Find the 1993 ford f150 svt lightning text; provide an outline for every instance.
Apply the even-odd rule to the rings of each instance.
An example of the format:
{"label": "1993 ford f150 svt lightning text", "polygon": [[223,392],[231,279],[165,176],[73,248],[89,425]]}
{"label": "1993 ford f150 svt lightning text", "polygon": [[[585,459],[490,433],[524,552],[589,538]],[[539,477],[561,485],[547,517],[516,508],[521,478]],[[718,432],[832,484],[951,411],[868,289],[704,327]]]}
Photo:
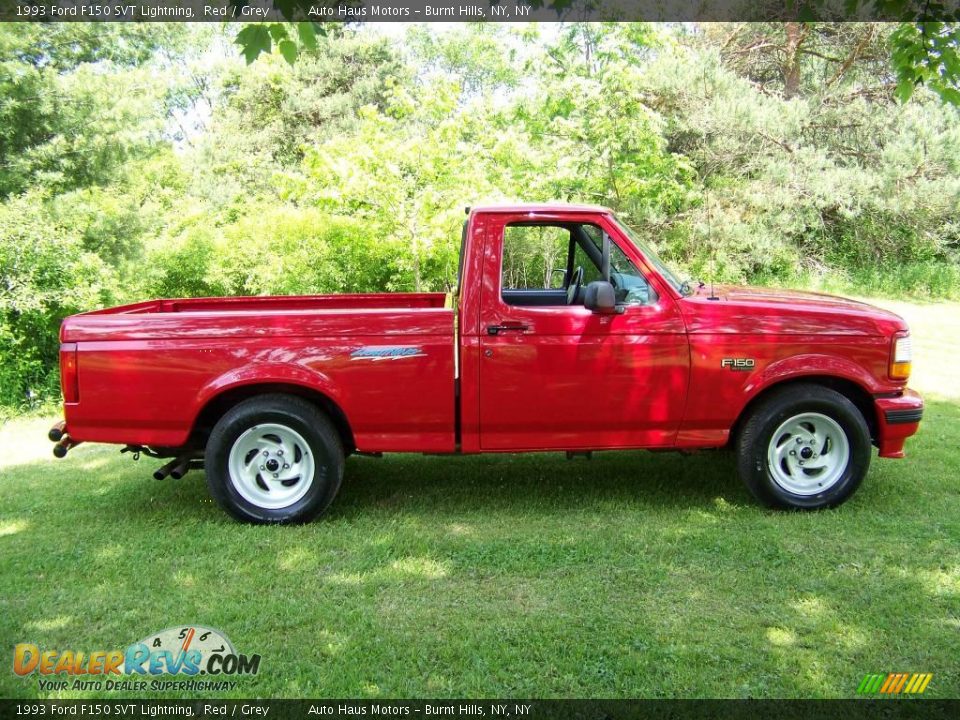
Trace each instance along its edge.
{"label": "1993 ford f150 svt lightning text", "polygon": [[80,442],[103,442],[171,460],[154,474],[160,478],[203,466],[211,494],[233,516],[251,522],[305,521],[327,509],[341,484],[345,457],[353,452],[459,453],[732,447],[740,475],[755,497],[772,507],[813,509],[834,506],[849,498],[866,475],[874,444],[883,458],[902,458],[905,439],[917,432],[924,404],[906,385],[912,361],[909,329],[899,316],[858,302],[811,293],[723,286],[712,289],[681,282],[642,240],[605,208],[561,205],[514,205],[473,208],[464,226],[457,291],[448,294],[432,293],[157,300],[71,316],[61,326],[61,365],[65,420],[50,431],[58,457]]}

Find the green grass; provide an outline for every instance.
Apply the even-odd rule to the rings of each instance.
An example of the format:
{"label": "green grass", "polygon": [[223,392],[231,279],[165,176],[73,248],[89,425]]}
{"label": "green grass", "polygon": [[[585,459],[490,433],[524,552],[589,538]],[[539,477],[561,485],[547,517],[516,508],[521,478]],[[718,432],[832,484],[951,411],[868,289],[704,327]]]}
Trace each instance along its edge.
{"label": "green grass", "polygon": [[40,697],[35,676],[21,680],[9,670],[15,642],[88,650],[118,648],[168,626],[195,622],[224,630],[241,652],[263,655],[260,675],[240,681],[235,697],[273,696],[382,697],[434,696],[523,697],[852,697],[864,673],[934,672],[926,697],[960,696],[960,396],[955,371],[960,305],[894,307],[913,317],[918,388],[931,393],[922,432],[909,443],[907,461],[876,460],[860,493],[839,510],[810,514],[773,513],[757,507],[735,477],[732,459],[721,452],[696,455],[610,453],[571,462],[553,455],[458,458],[393,457],[348,460],[347,480],[327,519],[304,527],[251,527],[234,523],[209,501],[200,472],[179,481],[152,481],[153,460],[135,464],[111,447],[80,446],[65,461],[53,461],[45,434],[49,418],[12,420],[0,429],[0,639],[0,697]]}
{"label": "green grass", "polygon": [[[937,260],[894,264],[883,264],[871,263],[866,267],[854,269],[834,269],[824,274],[809,274],[800,277],[799,284],[818,288],[826,292],[841,294],[867,294],[873,296],[893,298],[916,298],[952,300],[960,299],[960,264]],[[776,281],[767,284],[777,285]]]}

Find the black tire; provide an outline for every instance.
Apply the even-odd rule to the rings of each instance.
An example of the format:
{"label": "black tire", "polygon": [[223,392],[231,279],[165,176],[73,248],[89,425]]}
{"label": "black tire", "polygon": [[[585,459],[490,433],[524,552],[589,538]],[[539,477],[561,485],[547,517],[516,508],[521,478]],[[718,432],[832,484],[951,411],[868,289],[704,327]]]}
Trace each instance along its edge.
{"label": "black tire", "polygon": [[[749,490],[760,501],[771,508],[811,510],[835,507],[843,503],[857,490],[868,470],[872,453],[869,428],[859,409],[844,395],[823,386],[803,383],[789,386],[774,391],[754,408],[739,432],[736,443],[738,474]],[[769,453],[777,453],[770,448],[774,433],[790,420],[806,414],[824,415],[840,427],[848,444],[848,458],[845,464],[835,462],[837,479],[821,492],[816,486],[816,477],[812,480],[802,473],[816,473],[821,471],[792,469],[799,474],[799,482],[806,482],[810,487],[809,494],[791,492],[782,477],[791,473],[785,462],[779,463],[783,472],[777,472],[772,468]],[[777,438],[782,448],[785,435]]]}
{"label": "black tire", "polygon": [[[300,523],[313,520],[326,510],[336,495],[342,482],[344,462],[344,451],[339,433],[327,417],[314,405],[298,397],[281,394],[267,394],[243,401],[227,412],[214,427],[207,443],[205,454],[206,479],[211,495],[223,509],[240,521],[261,524]],[[295,468],[309,456],[313,471],[299,476],[292,484],[309,481],[303,488],[304,495],[284,507],[269,507],[252,501],[243,495],[244,482],[231,477],[230,452],[241,437],[255,439],[256,429],[267,424],[276,425],[293,431],[307,446],[301,449],[299,441],[295,442],[298,459],[292,462]],[[267,493],[278,481],[268,484],[262,478],[263,473],[258,473],[254,481]],[[273,439],[277,435],[264,435]],[[260,459],[254,451],[253,458]]]}

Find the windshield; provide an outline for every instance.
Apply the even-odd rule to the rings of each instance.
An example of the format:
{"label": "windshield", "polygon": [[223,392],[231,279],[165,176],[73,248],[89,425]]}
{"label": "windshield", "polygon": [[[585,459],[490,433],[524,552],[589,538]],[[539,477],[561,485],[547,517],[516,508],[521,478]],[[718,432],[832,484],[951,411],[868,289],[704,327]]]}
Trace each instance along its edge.
{"label": "windshield", "polygon": [[615,219],[616,224],[641,252],[648,261],[676,291],[686,294],[683,290],[684,283],[679,279],[672,269],[667,266],[664,262],[648,244],[641,239],[637,233],[616,217]]}

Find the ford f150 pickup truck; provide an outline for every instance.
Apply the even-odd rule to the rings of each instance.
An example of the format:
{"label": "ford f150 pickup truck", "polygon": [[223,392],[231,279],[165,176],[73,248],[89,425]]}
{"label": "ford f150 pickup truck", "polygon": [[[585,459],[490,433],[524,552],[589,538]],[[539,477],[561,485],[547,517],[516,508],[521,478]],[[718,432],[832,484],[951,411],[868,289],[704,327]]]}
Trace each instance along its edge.
{"label": "ford f150 pickup truck", "polygon": [[169,460],[154,477],[177,476],[203,466],[210,492],[225,510],[243,521],[266,523],[307,521],[328,508],[342,481],[345,457],[352,453],[463,453],[565,451],[571,455],[598,450],[732,448],[741,478],[759,501],[776,508],[814,509],[835,506],[850,497],[866,476],[874,445],[883,458],[903,458],[905,439],[917,432],[924,403],[907,385],[911,366],[911,337],[901,317],[859,302],[813,293],[685,283],[611,211],[596,206],[525,205],[474,207],[464,224],[457,285],[454,292],[287,297],[247,297],[156,300],[71,316],[62,323],[60,356],[65,419],[50,431],[58,457],[80,442],[122,443],[127,450]]}

